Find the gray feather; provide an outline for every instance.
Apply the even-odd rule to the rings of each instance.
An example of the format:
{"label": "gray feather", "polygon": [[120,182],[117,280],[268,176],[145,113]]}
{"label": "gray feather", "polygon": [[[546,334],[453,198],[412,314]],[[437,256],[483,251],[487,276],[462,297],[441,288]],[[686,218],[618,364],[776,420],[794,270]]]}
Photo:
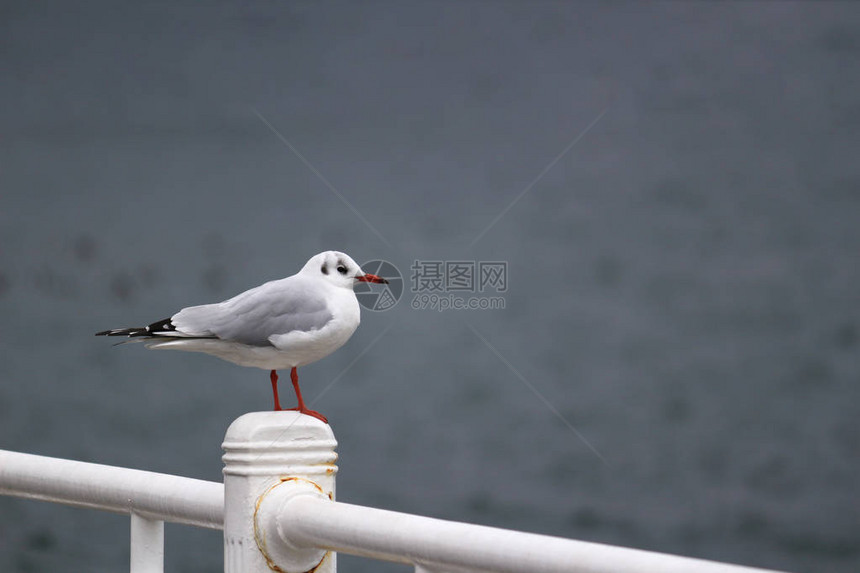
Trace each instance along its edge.
{"label": "gray feather", "polygon": [[315,290],[313,283],[296,276],[264,284],[221,303],[185,308],[171,318],[178,331],[170,334],[196,337],[205,336],[216,336],[221,339],[257,346],[270,346],[270,336],[297,331],[306,332],[323,328],[333,317],[322,294]]}

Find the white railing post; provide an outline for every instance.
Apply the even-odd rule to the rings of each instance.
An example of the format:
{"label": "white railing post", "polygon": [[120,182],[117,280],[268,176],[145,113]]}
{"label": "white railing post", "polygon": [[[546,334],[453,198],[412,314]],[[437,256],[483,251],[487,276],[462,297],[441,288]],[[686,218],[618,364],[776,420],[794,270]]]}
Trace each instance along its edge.
{"label": "white railing post", "polygon": [[164,567],[164,522],[160,520],[150,519],[131,512],[130,539],[130,573],[163,573]]}
{"label": "white railing post", "polygon": [[334,500],[336,465],[336,441],[330,427],[316,418],[289,411],[247,413],[234,421],[227,431],[223,445],[225,507],[224,525],[225,573],[269,573],[273,570],[289,573],[301,573],[312,570],[316,573],[333,573],[337,570],[335,552],[286,546],[278,541],[267,544],[267,536],[258,522],[258,511],[264,499],[282,483],[299,484]]}

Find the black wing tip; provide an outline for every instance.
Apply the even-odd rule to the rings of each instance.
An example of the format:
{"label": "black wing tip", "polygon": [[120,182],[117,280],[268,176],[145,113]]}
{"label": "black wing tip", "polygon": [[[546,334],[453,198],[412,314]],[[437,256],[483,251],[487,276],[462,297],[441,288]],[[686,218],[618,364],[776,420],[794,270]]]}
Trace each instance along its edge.
{"label": "black wing tip", "polygon": [[176,331],[176,327],[172,322],[171,318],[166,318],[159,321],[153,323],[143,329],[148,333],[163,332],[171,332]]}
{"label": "black wing tip", "polygon": [[116,336],[139,337],[147,337],[166,332],[174,332],[176,328],[169,317],[151,324],[145,327],[139,327],[115,329],[111,329],[95,333],[95,336]]}

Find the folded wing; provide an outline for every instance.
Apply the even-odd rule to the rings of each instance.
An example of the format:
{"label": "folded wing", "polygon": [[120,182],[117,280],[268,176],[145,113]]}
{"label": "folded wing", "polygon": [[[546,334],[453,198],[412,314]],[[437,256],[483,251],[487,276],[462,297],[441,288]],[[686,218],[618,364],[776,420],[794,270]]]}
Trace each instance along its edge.
{"label": "folded wing", "polygon": [[185,308],[170,318],[175,330],[163,334],[172,337],[212,337],[257,346],[271,346],[270,336],[296,331],[307,332],[323,329],[333,318],[324,296],[299,276],[295,276],[264,284],[220,303]]}

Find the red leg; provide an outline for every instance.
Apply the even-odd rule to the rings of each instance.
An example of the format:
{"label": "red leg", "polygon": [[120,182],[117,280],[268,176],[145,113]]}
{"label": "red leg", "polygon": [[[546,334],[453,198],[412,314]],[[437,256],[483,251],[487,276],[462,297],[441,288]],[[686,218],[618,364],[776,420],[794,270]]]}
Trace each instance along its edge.
{"label": "red leg", "polygon": [[294,366],[291,371],[291,380],[297,397],[298,407],[288,409],[290,410],[294,410],[306,415],[310,415],[319,419],[325,423],[327,423],[327,418],[318,412],[309,409],[305,406],[299,386],[298,379],[297,370]]}
{"label": "red leg", "polygon": [[282,408],[279,402],[278,388],[277,386],[278,382],[278,378],[276,370],[271,370],[270,377],[273,392],[274,400],[274,410],[279,412]]}

